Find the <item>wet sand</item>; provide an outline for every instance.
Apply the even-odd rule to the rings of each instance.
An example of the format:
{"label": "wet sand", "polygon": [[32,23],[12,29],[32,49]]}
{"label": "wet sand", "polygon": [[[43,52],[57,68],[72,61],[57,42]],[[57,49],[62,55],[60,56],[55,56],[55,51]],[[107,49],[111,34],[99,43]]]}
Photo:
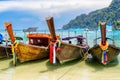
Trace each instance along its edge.
{"label": "wet sand", "polygon": [[0,80],[97,80],[120,80],[120,63],[119,65],[120,59],[120,54],[118,57],[118,60],[116,60],[110,63],[109,65],[105,66],[102,65],[95,61],[93,61],[90,63],[78,59],[73,61],[62,64],[57,63],[59,64],[54,65],[50,64],[48,59],[44,59],[32,61],[22,63],[18,62],[16,67],[15,68],[12,64],[12,59],[0,59]]}

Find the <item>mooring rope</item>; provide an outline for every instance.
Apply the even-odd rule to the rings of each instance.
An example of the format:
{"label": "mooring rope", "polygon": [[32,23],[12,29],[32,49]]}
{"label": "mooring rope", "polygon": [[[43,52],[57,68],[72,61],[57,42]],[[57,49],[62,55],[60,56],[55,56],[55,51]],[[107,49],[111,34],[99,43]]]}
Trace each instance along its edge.
{"label": "mooring rope", "polygon": [[[62,73],[64,74],[59,77],[57,77],[59,78],[55,80],[59,80],[63,77],[69,72],[75,69],[71,69],[73,68],[77,65],[75,65],[73,66],[64,73]],[[82,61],[82,60],[83,59],[79,60]]]}

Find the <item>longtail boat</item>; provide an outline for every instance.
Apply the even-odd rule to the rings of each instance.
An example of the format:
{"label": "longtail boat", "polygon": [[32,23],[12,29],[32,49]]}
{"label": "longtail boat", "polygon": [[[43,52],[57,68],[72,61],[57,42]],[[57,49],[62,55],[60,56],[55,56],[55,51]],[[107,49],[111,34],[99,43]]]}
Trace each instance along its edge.
{"label": "longtail boat", "polygon": [[33,60],[42,58],[47,57],[48,57],[49,54],[47,53],[49,52],[48,49],[49,42],[51,38],[52,37],[48,34],[37,34],[39,33],[35,34],[36,33],[32,34],[28,34],[27,36],[29,39],[29,44],[25,44],[20,42],[16,42],[13,32],[12,28],[12,24],[10,22],[6,22],[5,25],[5,29],[6,29],[11,40],[12,47],[13,57],[14,60],[12,61],[14,61],[13,64],[16,65],[16,55],[20,61],[21,62],[23,62]]}
{"label": "longtail boat", "polygon": [[53,17],[50,17],[46,18],[46,21],[48,25],[50,33],[51,33],[52,39],[50,43],[50,58],[49,58],[51,63],[55,64],[56,62],[56,57],[58,59],[60,63],[62,63],[76,59],[80,58],[81,59],[83,57],[82,54],[86,53],[88,48],[88,46],[86,47],[76,45],[70,44],[63,42],[62,42],[56,38],[56,35],[54,27]]}
{"label": "longtail boat", "polygon": [[4,35],[0,34],[0,58],[7,57],[8,57],[12,54],[11,47],[12,46],[6,45],[2,42],[6,42],[7,41],[3,40],[3,36]]}
{"label": "longtail boat", "polygon": [[[111,39],[106,37],[106,22],[104,22],[100,24],[101,35],[101,39],[100,44],[97,44],[95,45],[91,48],[90,48],[88,52],[93,56],[93,58],[97,59],[99,62],[105,65],[109,63],[111,61],[117,58],[118,53],[119,55],[120,49],[120,48],[115,46],[114,44],[110,44],[109,45],[108,40],[113,40]],[[96,38],[95,40],[97,40]]]}

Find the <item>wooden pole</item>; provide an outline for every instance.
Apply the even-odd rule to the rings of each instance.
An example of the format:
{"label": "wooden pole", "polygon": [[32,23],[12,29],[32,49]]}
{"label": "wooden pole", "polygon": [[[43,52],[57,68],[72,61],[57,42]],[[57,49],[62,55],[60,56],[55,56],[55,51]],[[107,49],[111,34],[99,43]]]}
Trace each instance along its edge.
{"label": "wooden pole", "polygon": [[15,38],[13,33],[12,26],[11,22],[5,22],[4,26],[5,24],[5,29],[6,29],[11,40],[12,46],[13,59],[13,65],[16,66],[16,55],[14,46]]}
{"label": "wooden pole", "polygon": [[88,38],[87,31],[88,33],[88,28],[85,29],[86,33],[86,42],[88,46]]}
{"label": "wooden pole", "polygon": [[101,35],[102,40],[101,38],[101,40],[103,45],[107,44],[106,43],[106,22],[102,22],[104,23],[100,23]]}
{"label": "wooden pole", "polygon": [[51,61],[54,65],[56,62],[56,53],[55,49],[56,43],[54,43],[56,41],[56,35],[54,27],[54,24],[53,17],[47,17],[46,20],[49,30],[51,34],[52,40],[53,43],[51,45],[50,43],[50,55],[49,53],[50,57],[49,55],[50,63]]}
{"label": "wooden pole", "polygon": [[15,41],[15,38],[13,33],[12,26],[11,22],[5,22],[4,26],[5,24],[5,29],[6,29],[11,40],[12,45]]}
{"label": "wooden pole", "polygon": [[114,30],[112,30],[113,34],[113,45],[115,45],[114,36]]}
{"label": "wooden pole", "polygon": [[49,28],[50,34],[51,32],[52,40],[54,43],[56,40],[56,35],[54,27],[54,24],[53,17],[47,17],[46,20],[47,24]]}

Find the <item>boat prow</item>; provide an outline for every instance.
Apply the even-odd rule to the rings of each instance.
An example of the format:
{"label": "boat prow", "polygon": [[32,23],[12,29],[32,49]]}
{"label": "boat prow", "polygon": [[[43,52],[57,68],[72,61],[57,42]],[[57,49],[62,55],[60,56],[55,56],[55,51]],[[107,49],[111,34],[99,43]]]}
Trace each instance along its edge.
{"label": "boat prow", "polygon": [[[120,48],[115,46],[114,44],[109,44],[107,40],[109,40],[109,39],[113,41],[115,41],[111,39],[106,37],[106,23],[104,22],[105,23],[100,23],[101,34],[101,38],[100,36],[101,39],[100,44],[97,44],[95,45],[91,48],[90,48],[88,52],[91,54],[92,54],[92,56],[98,60],[98,61],[104,65],[108,64],[111,60],[112,61],[117,58],[117,57],[120,52]],[[94,40],[100,39],[99,38],[98,37],[97,39]]]}
{"label": "boat prow", "polygon": [[[107,55],[108,57],[107,65],[110,61],[112,61],[117,58],[117,57],[120,52],[120,48],[115,46],[116,45],[113,45],[109,44],[107,51],[108,50],[107,54],[109,55]],[[95,45],[95,46],[89,49],[89,53],[93,55],[93,57],[99,61],[101,64],[102,62],[102,57],[103,51],[100,47],[99,45]]]}

